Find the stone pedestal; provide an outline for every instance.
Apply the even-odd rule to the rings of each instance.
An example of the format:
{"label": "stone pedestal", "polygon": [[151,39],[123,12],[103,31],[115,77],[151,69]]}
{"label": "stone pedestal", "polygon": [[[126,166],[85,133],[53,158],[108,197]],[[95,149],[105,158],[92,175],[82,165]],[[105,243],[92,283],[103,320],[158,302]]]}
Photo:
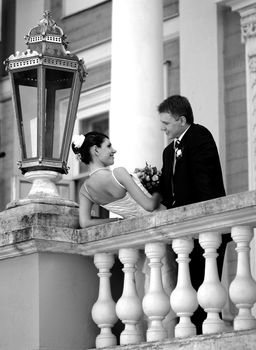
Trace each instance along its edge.
{"label": "stone pedestal", "polygon": [[94,302],[97,291],[95,280],[96,272],[91,258],[68,254],[46,253],[34,253],[0,261],[0,272],[1,286],[0,290],[1,328],[1,348],[5,350],[16,350],[49,349],[53,350],[68,349],[81,350],[94,347],[97,329],[92,320],[88,317],[91,306]]}
{"label": "stone pedestal", "polygon": [[90,316],[90,311],[97,297],[98,288],[97,271],[93,263],[93,257],[82,256],[82,252],[78,248],[81,239],[78,227],[78,208],[77,204],[58,199],[54,201],[49,198],[45,200],[33,200],[17,206],[13,203],[6,211],[0,213],[0,311],[1,335],[0,348],[6,350],[62,350],[67,349],[80,350],[95,347],[95,340],[98,330]]}

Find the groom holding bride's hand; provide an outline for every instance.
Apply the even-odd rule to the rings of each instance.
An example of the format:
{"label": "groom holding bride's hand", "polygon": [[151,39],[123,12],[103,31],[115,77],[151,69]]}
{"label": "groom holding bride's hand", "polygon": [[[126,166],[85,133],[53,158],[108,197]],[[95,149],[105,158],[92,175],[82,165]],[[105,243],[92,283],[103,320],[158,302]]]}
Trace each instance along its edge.
{"label": "groom holding bride's hand", "polygon": [[[220,162],[216,145],[212,135],[208,129],[198,124],[194,124],[193,112],[189,101],[183,96],[175,95],[164,100],[158,107],[158,111],[160,115],[161,128],[172,141],[163,151],[163,158],[162,175],[160,180],[159,191],[163,199],[162,203],[169,209],[215,198],[225,196],[225,192]],[[204,275],[204,259],[202,255],[203,252],[199,245],[198,240],[195,240],[195,247],[191,255],[190,269],[191,271],[191,280],[194,287],[197,291],[203,281]],[[196,325],[199,332],[201,331],[201,324],[207,315],[200,309],[195,314],[195,319]],[[219,271],[221,268],[226,244],[222,244],[222,248],[219,252]],[[230,240],[226,235],[222,238]]]}

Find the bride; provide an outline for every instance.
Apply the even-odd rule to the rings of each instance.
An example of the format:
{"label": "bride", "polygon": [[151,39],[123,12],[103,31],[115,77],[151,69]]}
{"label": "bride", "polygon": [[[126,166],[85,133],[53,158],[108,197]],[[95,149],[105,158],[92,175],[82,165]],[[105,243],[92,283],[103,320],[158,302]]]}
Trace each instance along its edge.
{"label": "bride", "polygon": [[[95,203],[108,210],[125,218],[137,217],[156,210],[163,210],[167,208],[160,203],[162,197],[157,193],[150,195],[136,176],[132,176],[124,167],[118,167],[111,170],[109,167],[114,164],[114,155],[116,152],[107,136],[98,132],[90,132],[84,135],[74,135],[72,142],[72,150],[82,162],[88,165],[89,169],[89,173],[80,189],[79,196],[80,203],[79,208],[79,221],[82,228],[117,220],[116,218],[103,219],[97,218],[92,218],[91,213],[92,205]],[[175,263],[174,252],[168,247],[162,262],[162,280],[165,291],[169,295],[174,288],[176,283],[177,267]],[[136,283],[140,297],[148,290],[149,278],[149,273],[147,261],[142,255],[138,263],[143,265],[141,269],[144,276],[144,286],[139,282]],[[168,331],[169,336],[173,336],[174,328],[176,321],[176,316],[171,309],[164,321],[165,326]]]}
{"label": "bride", "polygon": [[140,216],[155,210],[163,210],[167,208],[160,203],[162,197],[157,193],[150,195],[140,182],[138,178],[129,174],[127,170],[123,167],[118,167],[111,170],[109,167],[114,164],[114,155],[116,152],[107,136],[98,132],[90,132],[84,135],[74,135],[72,142],[72,149],[79,159],[89,167],[89,173],[80,189],[79,196],[80,205],[79,206],[79,221],[82,228],[117,220],[116,218],[103,219],[97,218],[92,218],[91,213],[92,205],[95,203],[111,212],[119,215],[123,218],[128,218]]}

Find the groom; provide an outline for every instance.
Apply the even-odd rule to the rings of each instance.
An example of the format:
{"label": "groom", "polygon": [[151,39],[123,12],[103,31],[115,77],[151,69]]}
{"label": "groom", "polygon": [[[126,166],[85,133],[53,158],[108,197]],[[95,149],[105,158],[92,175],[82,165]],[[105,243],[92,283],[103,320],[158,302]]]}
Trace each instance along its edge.
{"label": "groom", "polygon": [[[193,111],[187,98],[179,95],[175,95],[164,100],[158,107],[158,111],[160,115],[161,128],[172,141],[163,151],[163,159],[162,174],[160,182],[159,191],[163,199],[162,202],[168,209],[220,197],[225,196],[225,192],[220,162],[216,144],[210,131],[203,126],[194,123]],[[198,240],[194,240],[195,244],[195,248],[190,255],[191,259],[190,265],[191,281],[196,291],[203,282],[204,274],[204,264],[203,251],[199,245]],[[205,318],[206,314],[199,308],[196,312],[192,321],[197,324],[197,328],[200,333],[201,330],[201,324]],[[221,272],[226,241],[219,250],[218,267]],[[223,236],[224,241],[230,238]]]}

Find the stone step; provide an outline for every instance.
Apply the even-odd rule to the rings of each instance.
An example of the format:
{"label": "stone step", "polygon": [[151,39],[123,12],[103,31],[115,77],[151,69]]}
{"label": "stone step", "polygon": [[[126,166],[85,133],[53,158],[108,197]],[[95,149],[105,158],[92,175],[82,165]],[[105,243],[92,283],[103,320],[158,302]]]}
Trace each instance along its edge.
{"label": "stone step", "polygon": [[160,342],[146,342],[138,344],[111,347],[111,350],[178,350],[256,350],[256,330],[247,330],[245,331],[229,332],[221,333],[210,335],[201,335],[179,339],[178,338],[165,340]]}

